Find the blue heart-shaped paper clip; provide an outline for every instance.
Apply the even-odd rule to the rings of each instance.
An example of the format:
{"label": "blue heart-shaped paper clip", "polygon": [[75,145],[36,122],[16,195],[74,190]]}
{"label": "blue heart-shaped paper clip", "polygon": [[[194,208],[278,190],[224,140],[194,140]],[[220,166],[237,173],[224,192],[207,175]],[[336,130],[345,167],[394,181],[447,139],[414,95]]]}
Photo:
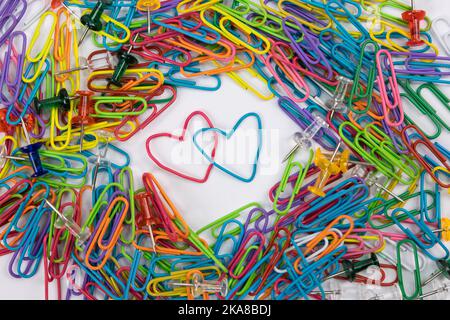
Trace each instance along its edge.
{"label": "blue heart-shaped paper clip", "polygon": [[[244,182],[251,182],[254,178],[256,174],[258,162],[262,145],[262,122],[260,117],[258,114],[251,112],[253,113],[248,113],[241,117],[237,122],[229,133],[223,130],[216,128],[203,128],[199,130],[194,134],[193,138],[193,142],[195,146],[209,162],[219,169],[237,179]],[[254,117],[257,121],[258,125],[258,146],[256,154],[255,159],[252,165],[252,172],[249,178],[246,178],[235,173],[221,165],[211,158],[211,156],[202,149],[197,143],[196,139],[199,134],[212,131],[226,137],[227,141],[230,137],[231,138],[243,121],[250,117]]]}

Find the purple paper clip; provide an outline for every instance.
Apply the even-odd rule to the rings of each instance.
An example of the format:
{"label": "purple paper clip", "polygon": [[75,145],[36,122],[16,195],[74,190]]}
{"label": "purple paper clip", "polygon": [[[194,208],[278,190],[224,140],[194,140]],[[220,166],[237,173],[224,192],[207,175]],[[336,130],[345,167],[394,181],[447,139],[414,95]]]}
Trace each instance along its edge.
{"label": "purple paper clip", "polygon": [[[0,103],[6,105],[10,105],[17,101],[20,93],[22,78],[23,64],[25,59],[26,45],[27,38],[24,32],[16,31],[10,34],[7,42],[8,46],[7,50],[5,53],[4,58],[0,65]],[[16,37],[21,37],[21,45],[20,52],[17,52],[14,46],[14,41]],[[14,74],[14,80],[9,79],[10,74]],[[10,72],[13,65],[16,69],[15,72]]]}

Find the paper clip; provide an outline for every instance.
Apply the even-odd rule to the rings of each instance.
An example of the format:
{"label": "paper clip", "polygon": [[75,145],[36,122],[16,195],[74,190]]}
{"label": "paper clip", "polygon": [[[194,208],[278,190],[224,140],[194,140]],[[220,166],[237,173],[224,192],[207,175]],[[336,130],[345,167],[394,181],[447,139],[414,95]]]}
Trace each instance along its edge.
{"label": "paper clip", "polygon": [[[147,152],[152,161],[162,169],[167,171],[180,177],[191,181],[199,183],[203,183],[207,181],[209,177],[211,171],[214,166],[210,162],[205,173],[203,177],[200,178],[194,177],[171,168],[165,165],[159,160],[155,156],[151,150],[151,142],[164,137],[181,141],[184,141],[186,136],[188,126],[190,122],[194,117],[198,116],[205,120],[210,129],[215,127],[209,117],[204,113],[200,111],[195,111],[186,118],[183,127],[181,136],[175,136],[169,133],[163,133],[155,134],[149,137],[146,142],[146,146]],[[213,148],[211,152],[211,158],[214,159],[217,146],[218,142],[218,138],[216,134],[214,137],[214,144]]]}
{"label": "paper clip", "polygon": [[[278,214],[283,215],[290,211],[292,205],[295,198],[299,192],[313,159],[313,152],[310,148],[310,153],[308,161],[304,168],[299,162],[293,162],[293,153],[289,158],[289,160],[283,173],[282,178],[278,187],[273,201],[273,208]],[[278,202],[282,192],[284,192],[286,188],[290,174],[296,166],[298,170],[297,177],[292,192],[286,205],[284,209],[281,209]]]}
{"label": "paper clip", "polygon": [[[120,236],[123,226],[123,222],[129,207],[129,203],[128,199],[118,193],[112,200],[102,215],[100,221],[98,222],[95,230],[90,237],[87,245],[86,246],[86,251],[85,262],[88,267],[93,270],[100,270],[107,262]],[[86,232],[87,227],[92,221],[96,213],[94,207],[86,224],[83,225],[82,232]],[[96,246],[103,251],[98,258],[91,256]],[[109,236],[106,235],[111,226],[114,226]]]}
{"label": "paper clip", "polygon": [[447,55],[450,56],[450,26],[449,19],[446,17],[437,17],[432,21],[431,26],[431,30],[435,35],[437,40],[441,47],[443,47]]}
{"label": "paper clip", "polygon": [[[398,242],[397,247],[397,264],[398,282],[402,293],[403,299],[408,300],[413,300],[422,295],[421,275],[419,266],[418,253],[416,243],[409,239],[405,239]],[[408,243],[408,247],[412,249],[414,260],[415,267],[413,272],[414,274],[414,288],[412,293],[408,294],[406,291],[405,285],[403,277],[403,262],[402,264],[403,256],[402,247]]]}
{"label": "paper clip", "polygon": [[[112,4],[113,0],[99,0],[96,5],[92,10],[86,10],[79,21],[86,27],[78,44],[79,48],[80,47],[87,34],[90,30],[102,37],[105,37],[114,42],[121,44],[125,43],[129,41],[131,33],[128,27],[118,21],[103,13],[106,8],[106,5]],[[109,24],[109,23],[113,24],[117,29],[114,33],[122,34],[122,37],[111,35],[110,33],[103,29],[103,24]]]}
{"label": "paper clip", "polygon": [[[377,43],[371,40],[366,40],[362,45],[359,63],[356,70],[353,80],[353,85],[348,100],[348,106],[351,110],[353,112],[357,114],[364,114],[370,109],[372,100],[377,71],[376,66],[375,56],[380,49]],[[365,76],[366,80],[365,85],[361,82],[363,75]],[[367,55],[374,54],[374,56],[369,58],[367,62]],[[359,107],[364,100],[365,103],[363,108]],[[372,46],[373,48],[373,52],[368,50]],[[366,69],[366,73],[362,71]]]}
{"label": "paper clip", "polygon": [[[0,81],[0,102],[6,105],[11,105],[17,101],[20,93],[23,67],[23,64],[25,59],[26,45],[26,36],[23,32],[15,31],[10,36],[8,39],[8,47],[5,53],[3,61],[1,62]],[[20,48],[18,49],[14,47],[15,39],[21,37]],[[11,72],[15,76],[11,81]],[[10,71],[15,67],[14,73]]]}
{"label": "paper clip", "polygon": [[[424,222],[420,221],[409,211],[403,208],[397,208],[392,211],[391,218],[396,225],[423,251],[426,256],[435,261],[442,259],[446,259],[450,256],[450,252],[447,248],[428,226]],[[404,226],[397,216],[400,213],[406,215],[410,220],[417,225],[422,233],[421,235],[423,240],[419,239],[410,229]],[[436,246],[440,247],[443,254],[439,258],[435,254],[436,251],[430,252]]]}
{"label": "paper clip", "polygon": [[298,132],[294,135],[294,139],[296,143],[295,147],[291,149],[289,153],[284,157],[283,162],[287,161],[289,158],[300,150],[305,149],[309,149],[312,145],[312,141],[319,133],[322,128],[327,128],[328,124],[319,116],[315,116],[311,124],[302,132]]}
{"label": "paper clip", "polygon": [[[342,35],[344,42],[350,43],[354,42],[358,46],[368,39],[370,35],[364,27],[358,20],[356,16],[351,13],[345,5],[340,2],[335,0],[332,0],[327,2],[325,9],[325,11],[330,18],[334,23],[338,32]],[[346,21],[351,23],[352,29],[356,29],[358,31],[354,31],[348,32],[343,25],[339,21],[332,12],[332,9],[338,12],[340,17],[343,16]],[[351,33],[355,34],[360,37],[354,37]]]}
{"label": "paper clip", "polygon": [[0,26],[1,24],[0,33],[0,46],[6,41],[6,39],[10,37],[16,27],[23,18],[27,9],[27,0],[11,0],[5,3],[0,14]]}
{"label": "paper clip", "polygon": [[[242,22],[230,15],[225,11],[215,6],[210,7],[200,11],[200,17],[204,24],[210,28],[220,33],[230,41],[234,43],[250,50],[256,54],[265,54],[270,50],[271,46],[269,39],[262,34],[255,30],[242,23]],[[212,10],[216,13],[218,13],[222,16],[219,20],[219,26],[217,27],[208,21],[205,16],[208,10]],[[239,30],[244,35],[249,39],[245,41],[239,38],[237,33],[233,34],[227,29],[230,25]],[[250,43],[250,39],[258,39],[260,44],[261,48],[257,48]]]}
{"label": "paper clip", "polygon": [[[42,15],[40,19],[36,29],[31,39],[28,47],[26,52],[25,65],[29,65],[34,66],[34,76],[30,76],[25,73],[22,77],[22,81],[28,84],[36,81],[39,76],[42,69],[49,53],[52,45],[52,40],[54,33],[56,29],[57,17],[55,13],[48,11]],[[47,19],[51,19],[51,25],[49,29],[46,29],[45,35],[47,36],[42,49],[39,53],[34,56],[32,56],[34,50],[39,37],[41,36],[41,30],[44,23]]]}
{"label": "paper clip", "polygon": [[[251,112],[244,115],[240,118],[229,132],[216,128],[203,128],[197,131],[193,136],[193,141],[195,146],[209,162],[213,164],[217,168],[227,174],[243,182],[249,183],[255,178],[257,170],[260,153],[262,145],[262,122],[260,117],[257,113]],[[252,165],[252,170],[248,177],[243,176],[229,169],[223,165],[216,162],[209,153],[206,152],[199,144],[197,137],[204,134],[208,132],[212,132],[215,134],[219,134],[229,139],[237,130],[244,121],[250,118],[255,119],[257,124],[257,148],[255,156]]]}
{"label": "paper clip", "polygon": [[[444,188],[450,188],[450,183],[440,180],[436,174],[437,172],[433,170],[432,166],[424,160],[423,156],[419,153],[418,148],[419,145],[426,147],[430,154],[436,157],[442,163],[442,167],[446,169],[446,170],[450,170],[450,165],[448,160],[436,147],[424,134],[420,129],[412,125],[407,125],[409,126],[404,127],[401,133],[401,135],[403,142],[408,149],[415,158],[428,173],[433,179],[439,185]],[[411,136],[411,130],[413,134]],[[418,138],[414,137],[418,136]]]}
{"label": "paper clip", "polygon": [[[384,120],[390,127],[398,127],[403,123],[404,117],[404,113],[401,100],[397,79],[391,54],[386,49],[381,49],[376,54],[377,67],[378,71],[377,83],[379,87],[382,103],[384,116],[385,116]],[[383,69],[387,69],[389,75],[386,81],[389,83],[390,87],[389,92],[387,88]],[[390,91],[393,100],[388,96]]]}

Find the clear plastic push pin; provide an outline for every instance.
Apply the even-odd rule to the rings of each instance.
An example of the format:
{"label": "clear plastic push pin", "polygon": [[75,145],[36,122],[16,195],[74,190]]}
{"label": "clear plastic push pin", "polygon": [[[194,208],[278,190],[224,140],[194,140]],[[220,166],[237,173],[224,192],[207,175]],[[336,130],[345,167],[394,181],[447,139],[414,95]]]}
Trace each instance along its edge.
{"label": "clear plastic push pin", "polygon": [[430,297],[439,294],[446,293],[450,291],[450,283],[446,282],[448,283],[445,283],[436,289],[433,290],[429,292],[423,294],[417,297],[415,300],[421,300],[424,298]]}
{"label": "clear plastic push pin", "polygon": [[438,270],[431,275],[427,280],[422,283],[422,287],[426,286],[437,278],[442,275],[445,276],[446,279],[450,279],[450,262],[446,260],[442,259],[436,261],[437,267],[438,265]]}
{"label": "clear plastic push pin", "polygon": [[[324,289],[323,294],[325,294],[325,298],[328,300],[340,300],[338,299],[342,297],[342,291],[343,290],[339,289],[331,290],[325,290]],[[322,292],[320,291],[311,291],[310,294],[322,295]]]}
{"label": "clear plastic push pin", "polygon": [[181,287],[185,287],[191,290],[192,297],[197,297],[205,293],[211,294],[218,293],[223,297],[227,296],[228,290],[228,282],[226,278],[220,281],[210,281],[204,280],[204,278],[201,274],[195,273],[192,277],[190,281],[185,283],[173,281],[169,282],[169,286],[172,288]]}
{"label": "clear plastic push pin", "polygon": [[380,189],[386,192],[397,200],[403,203],[404,203],[404,200],[386,188],[379,182],[383,179],[384,179],[384,175],[381,173],[376,171],[372,172],[367,171],[367,169],[358,164],[352,169],[351,174],[353,176],[360,177],[358,178],[364,179],[365,183],[369,187],[375,186],[377,191],[378,190]]}
{"label": "clear plastic push pin", "polygon": [[296,132],[294,136],[294,140],[296,143],[295,147],[287,154],[283,160],[283,163],[287,161],[290,157],[301,149],[306,149],[312,147],[312,141],[316,134],[323,128],[329,127],[325,120],[320,117],[316,115],[312,123],[302,132]]}
{"label": "clear plastic push pin", "polygon": [[400,287],[396,284],[389,287],[384,287],[373,285],[364,285],[361,293],[363,300],[403,300],[403,298]]}
{"label": "clear plastic push pin", "polygon": [[112,69],[114,64],[114,57],[108,50],[97,57],[93,58],[80,58],[80,66],[57,72],[55,75],[63,75],[69,73],[85,70],[93,71],[100,69]]}
{"label": "clear plastic push pin", "polygon": [[90,162],[94,164],[94,171],[93,184],[93,189],[95,189],[97,180],[97,178],[100,167],[105,167],[110,166],[111,162],[106,159],[106,156],[109,150],[109,146],[111,137],[111,133],[104,131],[99,131],[97,134],[102,137],[106,140],[105,145],[103,151],[98,153],[95,157],[90,158],[89,161]]}
{"label": "clear plastic push pin", "polygon": [[395,194],[386,188],[381,184],[378,182],[384,179],[384,175],[378,171],[374,171],[374,172],[369,173],[365,181],[367,185],[367,186],[371,187],[374,186],[378,189],[380,189],[384,191],[393,197],[397,200],[403,203],[405,202],[405,201]]}
{"label": "clear plastic push pin", "polygon": [[73,213],[66,215],[63,214],[58,210],[46,199],[44,200],[46,203],[52,210],[52,211],[56,213],[58,217],[55,223],[55,227],[59,228],[66,227],[69,232],[78,240],[79,244],[85,244],[89,238],[91,234],[87,228],[84,232],[81,228],[73,219]]}
{"label": "clear plastic push pin", "polygon": [[346,78],[342,76],[338,76],[336,77],[338,84],[333,95],[331,99],[326,102],[326,106],[331,112],[330,119],[333,119],[334,114],[336,111],[340,113],[345,113],[347,110],[347,106],[345,103],[345,99],[348,92],[350,88],[353,83],[353,80]]}

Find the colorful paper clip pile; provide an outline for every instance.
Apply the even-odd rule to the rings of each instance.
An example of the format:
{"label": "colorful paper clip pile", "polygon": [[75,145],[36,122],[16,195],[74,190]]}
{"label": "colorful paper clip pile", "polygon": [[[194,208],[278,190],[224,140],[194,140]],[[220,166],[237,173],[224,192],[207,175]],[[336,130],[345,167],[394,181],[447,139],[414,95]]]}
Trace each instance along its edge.
{"label": "colorful paper clip pile", "polygon": [[[445,242],[450,239],[450,223],[441,208],[450,189],[450,149],[448,143],[450,100],[441,87],[450,84],[450,57],[439,53],[439,46],[449,53],[450,20],[440,17],[433,22],[415,5],[396,0],[188,0],[51,0],[0,0],[0,253],[10,259],[8,270],[13,278],[31,278],[42,272],[45,276],[45,298],[69,299],[73,298],[126,300],[159,299],[253,299],[262,300],[395,299],[412,300],[445,298],[450,288],[450,254]],[[219,91],[222,76],[228,76],[248,94],[277,102],[287,120],[298,124],[294,147],[285,158],[282,177],[268,192],[270,208],[254,201],[195,231],[191,229],[171,199],[173,195],[161,185],[152,173],[145,173],[138,182],[134,181],[129,155],[119,147],[160,118],[177,98],[177,89]],[[255,178],[262,144],[262,117],[257,113],[243,114],[229,133],[216,127],[212,118],[198,110],[187,116],[181,137],[165,133],[149,136],[146,146],[149,159],[165,171],[194,183],[204,183],[214,169],[248,184]],[[183,140],[192,117],[201,118],[206,126],[193,134],[194,145],[210,164],[204,177],[195,177],[163,164],[152,151],[153,141],[161,137]],[[259,134],[251,174],[244,176],[216,162],[216,149],[223,137],[230,137],[247,118],[256,121]],[[203,149],[197,138],[205,132],[214,135],[212,150]],[[96,47],[86,58],[78,53],[87,43]],[[448,30],[432,26],[443,21]]]}

